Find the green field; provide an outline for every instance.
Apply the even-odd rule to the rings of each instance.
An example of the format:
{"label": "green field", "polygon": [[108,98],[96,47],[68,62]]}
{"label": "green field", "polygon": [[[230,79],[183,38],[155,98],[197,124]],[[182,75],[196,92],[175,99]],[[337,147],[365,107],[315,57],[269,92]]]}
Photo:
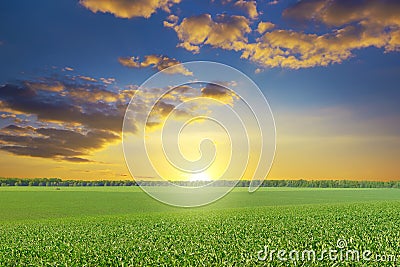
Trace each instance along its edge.
{"label": "green field", "polygon": [[[232,266],[400,266],[400,256],[397,262],[392,257],[400,255],[400,191],[396,189],[352,189],[264,188],[250,195],[245,188],[237,188],[221,200],[205,207],[188,209],[171,207],[155,201],[136,187],[62,187],[60,191],[52,187],[0,187],[0,266]],[[340,257],[338,240],[348,243],[341,250],[342,255],[349,250],[359,250],[360,259]],[[322,251],[337,249],[336,258],[329,258],[327,254],[318,259]],[[264,260],[259,260],[257,255],[260,250],[265,250],[265,246],[269,256]],[[316,254],[316,259],[302,257],[303,252],[313,250]],[[278,253],[271,250],[285,250],[286,254],[279,259]],[[361,254],[367,250],[371,252],[367,259],[362,259]],[[289,257],[289,251],[297,251],[299,256],[294,253]]]}

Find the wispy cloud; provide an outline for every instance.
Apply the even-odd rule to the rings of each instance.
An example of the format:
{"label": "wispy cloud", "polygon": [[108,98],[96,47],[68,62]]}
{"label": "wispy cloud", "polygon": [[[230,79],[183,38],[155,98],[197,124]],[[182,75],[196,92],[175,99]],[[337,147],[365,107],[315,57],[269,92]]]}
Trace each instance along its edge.
{"label": "wispy cloud", "polygon": [[[187,76],[191,76],[194,74],[182,65],[178,65],[181,63],[179,61],[173,58],[170,58],[166,56],[158,55],[145,55],[143,62],[137,57],[121,57],[117,60],[124,66],[132,68],[136,68],[151,67],[159,71],[166,69],[165,73],[171,74],[175,74],[179,73]],[[172,66],[176,66],[173,68],[168,68]]]}

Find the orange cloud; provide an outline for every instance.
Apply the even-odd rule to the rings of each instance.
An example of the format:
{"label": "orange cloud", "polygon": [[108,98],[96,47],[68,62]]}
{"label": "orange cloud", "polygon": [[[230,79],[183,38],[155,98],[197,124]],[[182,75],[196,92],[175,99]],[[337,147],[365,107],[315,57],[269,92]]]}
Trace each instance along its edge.
{"label": "orange cloud", "polygon": [[390,34],[372,31],[361,26],[348,26],[324,35],[309,34],[287,30],[278,30],[271,32],[267,32],[257,43],[247,44],[243,51],[242,58],[249,59],[263,66],[278,67],[278,66],[297,69],[318,66],[326,66],[333,63],[339,63],[352,56],[352,50],[374,46],[379,48],[387,46],[390,39]]}
{"label": "orange cloud", "polygon": [[278,66],[292,68],[301,68],[319,66],[326,66],[333,63],[339,63],[352,56],[352,51],[358,49],[369,47],[383,48],[387,51],[399,51],[400,45],[400,1],[363,1],[357,2],[330,0],[304,0],[283,12],[285,17],[306,22],[311,21],[322,23],[329,27],[334,26],[339,28],[322,35],[310,34],[288,30],[278,30],[266,33],[257,43],[247,45],[242,56],[264,66],[274,67]]}
{"label": "orange cloud", "polygon": [[256,1],[249,1],[239,0],[235,2],[234,6],[236,6],[246,11],[248,15],[251,19],[256,19],[258,16],[257,5]]}
{"label": "orange cloud", "polygon": [[163,25],[166,27],[172,27],[170,28],[174,27],[177,23],[179,19],[176,15],[171,14],[171,15],[168,16],[166,21],[163,22]]}
{"label": "orange cloud", "polygon": [[91,161],[85,156],[91,156],[92,152],[100,150],[112,143],[119,142],[123,119],[127,104],[136,90],[136,86],[131,86],[124,90],[114,87],[109,91],[108,84],[115,82],[113,78],[97,80],[89,77],[76,75],[55,75],[47,77],[38,77],[32,80],[21,81],[15,84],[0,85],[0,106],[2,126],[0,128],[0,152],[4,151],[19,156],[26,156],[52,159],[78,163]]}
{"label": "orange cloud", "polygon": [[91,82],[95,82],[98,81],[94,78],[87,76],[79,75],[81,76],[78,76],[79,79]]}
{"label": "orange cloud", "polygon": [[275,26],[276,25],[270,22],[260,22],[258,25],[257,29],[258,33],[262,34],[268,30],[273,29]]}
{"label": "orange cloud", "polygon": [[97,130],[91,130],[84,133],[75,130],[51,128],[35,128],[30,126],[24,127],[13,125],[8,126],[0,129],[0,142],[2,145],[0,150],[8,152],[15,155],[48,158],[79,163],[91,161],[80,156],[89,155],[91,151],[102,149],[108,143],[119,140],[119,136],[115,133],[107,131]]}
{"label": "orange cloud", "polygon": [[[230,84],[219,82],[221,85],[210,83],[198,83],[191,85],[183,85],[178,87],[170,88],[167,92],[165,89],[157,88],[149,88],[138,91],[135,95],[135,99],[136,103],[143,103],[138,105],[153,105],[145,126],[154,131],[159,130],[163,123],[169,115],[169,120],[188,120],[197,116],[206,114],[210,112],[219,105],[228,105],[233,106],[235,102],[239,98],[235,93],[224,87]],[[135,115],[144,116],[145,114],[141,114],[137,110]],[[216,101],[210,101],[210,99],[218,100]],[[155,105],[154,103],[153,102],[158,99]],[[162,95],[161,99],[158,98]]]}
{"label": "orange cloud", "polygon": [[119,63],[126,67],[133,68],[138,68],[140,67],[140,63],[136,60],[138,60],[138,58],[132,57],[119,57],[118,59]]}
{"label": "orange cloud", "polygon": [[100,78],[100,81],[104,83],[105,84],[110,85],[114,83],[115,82],[115,78],[102,78],[104,77]]}
{"label": "orange cloud", "polygon": [[60,92],[64,90],[65,89],[63,85],[59,82],[50,83],[44,82],[26,82],[25,84],[31,89],[35,91],[40,90],[48,91],[53,92]]}
{"label": "orange cloud", "polygon": [[205,97],[215,99],[227,105],[233,106],[235,100],[238,100],[239,98],[234,92],[220,85],[208,83],[205,87],[201,88],[201,92],[203,97]]}
{"label": "orange cloud", "polygon": [[232,49],[237,51],[243,48],[243,43],[248,41],[245,35],[251,31],[248,19],[242,16],[237,16],[219,15],[214,22],[210,14],[204,14],[202,15],[186,18],[178,25],[174,25],[172,28],[176,31],[178,38],[182,41],[178,46],[182,47],[192,52],[197,53],[200,51],[200,46],[206,44],[217,48],[221,48],[230,50]]}
{"label": "orange cloud", "polygon": [[65,67],[64,66],[63,71],[74,71],[74,69],[70,67]]}
{"label": "orange cloud", "polygon": [[84,100],[88,102],[97,102],[101,101],[109,103],[112,103],[117,101],[120,100],[120,96],[116,93],[107,91],[91,91],[84,89],[78,88],[80,89],[71,89],[68,93],[69,96],[74,99],[79,99]]}
{"label": "orange cloud", "polygon": [[[187,76],[191,76],[194,74],[182,65],[178,65],[181,63],[174,58],[170,58],[166,56],[154,55],[146,55],[144,61],[140,62],[138,57],[121,57],[117,60],[124,66],[132,68],[148,67],[151,66],[155,69],[160,71],[166,69],[165,73],[171,74],[175,74],[179,73]],[[173,68],[168,68],[172,66],[176,66]]]}
{"label": "orange cloud", "polygon": [[117,17],[123,18],[127,18],[140,17],[148,18],[159,9],[161,9],[167,12],[170,12],[170,7],[180,2],[180,0],[113,0],[80,0],[80,4],[87,8],[93,12],[111,13]]}
{"label": "orange cloud", "polygon": [[254,30],[263,35],[252,42],[248,41],[247,35],[252,31],[248,20],[241,16],[220,15],[214,20],[207,14],[186,18],[178,25],[177,20],[169,22],[164,26],[174,28],[181,43],[177,45],[195,53],[199,53],[201,46],[206,45],[227,50],[241,51],[241,57],[256,63],[261,67],[282,67],[295,69],[329,65],[342,62],[353,56],[353,51],[369,47],[383,48],[385,52],[400,51],[400,2],[396,0],[378,1],[371,0],[359,1],[319,0],[303,0],[283,12],[284,17],[304,22],[320,23],[329,28],[327,32],[322,34],[305,33],[300,31],[278,29],[271,31],[276,26],[269,22],[260,22]]}

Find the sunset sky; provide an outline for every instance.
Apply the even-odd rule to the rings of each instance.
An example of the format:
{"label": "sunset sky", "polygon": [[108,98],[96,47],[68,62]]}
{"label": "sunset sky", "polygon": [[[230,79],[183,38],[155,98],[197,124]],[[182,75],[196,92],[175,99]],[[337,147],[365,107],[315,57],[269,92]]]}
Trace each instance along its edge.
{"label": "sunset sky", "polygon": [[[268,101],[274,115],[276,127],[276,155],[268,179],[341,179],[400,180],[400,1],[396,0],[268,0],[264,1],[206,0],[56,0],[28,1],[15,0],[0,2],[0,177],[59,177],[65,179],[132,179],[124,161],[121,142],[122,123],[127,104],[143,82],[158,71],[181,62],[208,60],[230,65],[249,76],[258,86]],[[221,98],[218,89],[205,86],[200,92]],[[189,77],[193,75],[190,69],[182,67],[171,73]],[[164,116],[171,107],[167,105],[155,110],[157,116]],[[233,105],[228,95],[227,105]]]}

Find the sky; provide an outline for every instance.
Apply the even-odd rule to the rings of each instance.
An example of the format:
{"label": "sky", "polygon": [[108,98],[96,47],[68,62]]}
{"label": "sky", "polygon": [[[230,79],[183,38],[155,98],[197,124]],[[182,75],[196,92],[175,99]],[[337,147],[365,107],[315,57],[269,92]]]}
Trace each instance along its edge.
{"label": "sky", "polygon": [[[142,97],[144,107],[149,96],[139,88],[150,76],[168,67],[175,66],[166,75],[178,75],[189,78],[193,76],[192,70],[175,64],[192,61],[214,61],[234,67],[253,80],[269,103],[276,124],[276,145],[275,158],[267,179],[327,179],[400,180],[400,2],[396,0],[299,0],[236,1],[232,0],[79,0],[38,1],[16,0],[0,2],[0,177],[54,177],[89,180],[100,179],[123,180],[132,178],[124,159],[122,144],[122,124],[127,106],[132,97]],[[154,118],[163,119],[190,95],[203,96],[221,101],[227,107],[236,105],[231,94],[206,84],[196,90],[175,95],[154,110]],[[186,141],[189,146],[187,156],[192,152],[190,144],[201,142],[194,128]],[[217,164],[216,170],[201,179],[214,178],[221,169],[228,154],[222,153],[222,160]],[[193,112],[218,112],[218,108],[198,104]],[[203,128],[218,140],[218,127],[203,123]],[[147,177],[147,169],[133,171]],[[176,123],[191,116],[186,114],[176,119]],[[139,158],[145,155],[139,153],[133,154]]]}

